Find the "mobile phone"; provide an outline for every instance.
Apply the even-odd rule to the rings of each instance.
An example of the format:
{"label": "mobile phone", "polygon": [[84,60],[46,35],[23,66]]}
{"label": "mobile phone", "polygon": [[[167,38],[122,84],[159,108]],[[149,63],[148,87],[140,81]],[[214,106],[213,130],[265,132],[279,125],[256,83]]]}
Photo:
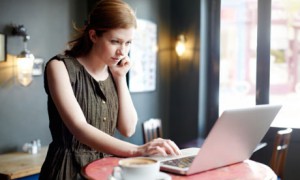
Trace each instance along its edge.
{"label": "mobile phone", "polygon": [[[122,61],[125,57],[124,58],[120,60],[117,64],[118,65],[120,65]],[[130,57],[130,50],[128,53],[128,57]]]}
{"label": "mobile phone", "polygon": [[116,64],[119,65],[120,65],[123,59],[122,59]]}

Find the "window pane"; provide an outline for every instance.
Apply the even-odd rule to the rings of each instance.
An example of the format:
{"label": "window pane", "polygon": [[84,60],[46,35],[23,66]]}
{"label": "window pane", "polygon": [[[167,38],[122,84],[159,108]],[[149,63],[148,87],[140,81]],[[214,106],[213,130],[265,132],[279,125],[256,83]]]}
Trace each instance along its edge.
{"label": "window pane", "polygon": [[300,123],[299,119],[300,115],[300,55],[300,8],[300,1],[296,0],[272,0],[271,32],[271,39],[270,86],[270,104],[282,104],[283,107],[272,125],[278,127],[300,127]]}
{"label": "window pane", "polygon": [[220,59],[220,82],[219,105],[219,115],[226,109],[238,108],[255,105],[256,75],[256,66],[257,20],[257,0],[222,0],[221,9],[221,39],[220,52],[221,50]]}

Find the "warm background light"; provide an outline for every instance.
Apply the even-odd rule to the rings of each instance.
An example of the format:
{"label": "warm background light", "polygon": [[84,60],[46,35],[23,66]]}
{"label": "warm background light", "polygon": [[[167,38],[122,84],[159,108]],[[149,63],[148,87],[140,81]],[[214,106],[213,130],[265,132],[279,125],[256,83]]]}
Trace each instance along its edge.
{"label": "warm background light", "polygon": [[32,79],[32,75],[34,59],[36,59],[34,57],[27,48],[27,42],[29,41],[30,37],[27,33],[27,31],[24,25],[12,25],[12,35],[16,36],[20,36],[23,37],[23,42],[24,48],[22,52],[17,56],[18,75],[18,80],[20,84],[24,86],[28,86],[31,83]]}
{"label": "warm background light", "polygon": [[182,56],[184,53],[186,49],[185,40],[185,39],[184,35],[179,35],[178,40],[177,40],[175,49],[178,56]]}
{"label": "warm background light", "polygon": [[18,80],[20,84],[24,86],[28,86],[32,81],[32,74],[33,66],[34,56],[32,54],[28,53],[29,54],[23,54],[22,56],[18,56],[17,58],[18,74]]}

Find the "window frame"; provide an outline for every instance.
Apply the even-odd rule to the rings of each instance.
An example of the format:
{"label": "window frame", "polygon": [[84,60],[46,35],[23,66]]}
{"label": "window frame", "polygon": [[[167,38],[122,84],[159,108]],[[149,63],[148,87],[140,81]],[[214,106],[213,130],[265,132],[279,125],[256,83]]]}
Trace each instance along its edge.
{"label": "window frame", "polygon": [[[221,0],[201,0],[201,17],[200,21],[201,27],[200,29],[201,33],[200,39],[201,45],[200,67],[199,100],[199,118],[198,135],[205,138],[219,116],[219,94],[220,52],[220,26]],[[257,34],[257,63],[256,65],[257,69],[256,74],[256,104],[269,104],[270,74],[270,39],[271,17],[271,0],[263,0],[265,1],[258,0]]]}

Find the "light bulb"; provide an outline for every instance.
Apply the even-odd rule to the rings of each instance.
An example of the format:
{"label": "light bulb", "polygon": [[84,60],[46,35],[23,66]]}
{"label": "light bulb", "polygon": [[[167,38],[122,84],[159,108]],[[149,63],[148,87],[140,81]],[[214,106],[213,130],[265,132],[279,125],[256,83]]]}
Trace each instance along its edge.
{"label": "light bulb", "polygon": [[184,53],[186,49],[185,43],[185,39],[184,35],[180,35],[178,38],[175,49],[178,56],[182,56]]}

